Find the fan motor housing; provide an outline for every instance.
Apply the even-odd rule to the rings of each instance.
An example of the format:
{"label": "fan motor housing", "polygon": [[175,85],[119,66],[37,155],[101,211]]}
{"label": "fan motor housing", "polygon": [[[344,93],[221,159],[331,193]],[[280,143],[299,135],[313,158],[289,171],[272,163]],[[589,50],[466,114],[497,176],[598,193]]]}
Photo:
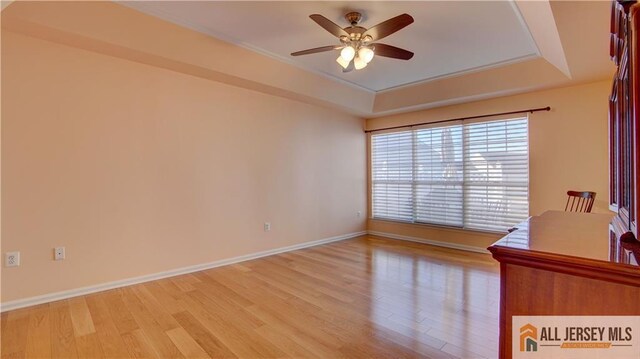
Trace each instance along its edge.
{"label": "fan motor housing", "polygon": [[350,12],[345,15],[345,19],[353,26],[357,25],[360,21],[362,17],[360,12]]}
{"label": "fan motor housing", "polygon": [[360,26],[350,26],[343,29],[351,36],[349,36],[351,41],[354,41],[361,40],[362,36],[362,35],[367,29]]}

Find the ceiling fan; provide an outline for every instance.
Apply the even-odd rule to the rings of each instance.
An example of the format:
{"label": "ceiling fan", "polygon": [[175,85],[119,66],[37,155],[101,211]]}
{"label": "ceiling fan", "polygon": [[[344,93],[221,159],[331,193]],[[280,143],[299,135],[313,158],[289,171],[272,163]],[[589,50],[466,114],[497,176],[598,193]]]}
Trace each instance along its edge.
{"label": "ceiling fan", "polygon": [[365,67],[373,59],[374,55],[405,60],[411,59],[414,54],[409,51],[389,45],[374,42],[390,35],[409,25],[414,22],[413,17],[407,14],[399,15],[367,29],[358,25],[362,17],[359,12],[350,12],[345,15],[345,19],[352,25],[342,28],[325,17],[319,14],[313,14],[309,17],[326,30],[338,38],[341,44],[325,46],[294,52],[290,56],[297,56],[335,50],[341,50],[340,55],[336,61],[342,66],[344,72],[349,72],[354,69],[359,70]]}

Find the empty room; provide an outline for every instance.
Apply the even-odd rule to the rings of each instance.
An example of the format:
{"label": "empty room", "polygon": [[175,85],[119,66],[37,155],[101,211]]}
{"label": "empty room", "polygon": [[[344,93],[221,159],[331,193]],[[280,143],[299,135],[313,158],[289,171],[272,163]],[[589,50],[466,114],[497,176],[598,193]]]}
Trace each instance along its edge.
{"label": "empty room", "polygon": [[581,358],[640,358],[640,242],[638,236],[640,149],[640,3],[626,1],[2,1],[0,67],[1,119],[0,358]]}

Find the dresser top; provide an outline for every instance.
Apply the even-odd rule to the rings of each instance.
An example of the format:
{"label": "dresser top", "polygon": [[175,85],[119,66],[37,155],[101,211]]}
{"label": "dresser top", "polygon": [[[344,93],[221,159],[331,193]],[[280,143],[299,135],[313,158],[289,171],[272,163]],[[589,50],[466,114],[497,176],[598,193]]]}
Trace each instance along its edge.
{"label": "dresser top", "polygon": [[566,255],[605,261],[609,261],[609,224],[613,218],[613,214],[578,213],[559,211],[547,211],[541,215],[532,217],[516,226],[517,229],[495,243],[494,246]]}
{"label": "dresser top", "polygon": [[[517,230],[510,233],[492,245],[489,250],[493,252],[505,249],[519,250],[532,256],[543,253],[612,263],[616,263],[618,257],[611,254],[616,245],[611,243],[609,226],[614,214],[579,213],[559,211],[547,211],[541,215],[532,217],[516,226]],[[636,260],[639,260],[640,253],[636,253]],[[640,243],[634,249],[640,248]]]}
{"label": "dresser top", "polygon": [[[517,230],[510,233],[488,248],[494,258],[504,264],[514,264],[626,284],[640,286],[640,268],[637,264],[640,259],[640,243],[621,243],[611,236],[610,224],[614,214],[575,213],[559,211],[547,211],[541,215],[532,217],[516,226]],[[620,251],[630,252],[629,256],[620,256]],[[624,258],[631,258],[628,264]]]}

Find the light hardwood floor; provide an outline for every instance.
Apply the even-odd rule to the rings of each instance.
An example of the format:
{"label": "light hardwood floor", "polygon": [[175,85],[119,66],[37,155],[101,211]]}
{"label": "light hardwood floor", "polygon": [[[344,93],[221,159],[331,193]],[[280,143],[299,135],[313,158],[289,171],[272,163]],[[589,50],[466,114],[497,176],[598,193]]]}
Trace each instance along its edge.
{"label": "light hardwood floor", "polygon": [[463,252],[414,243],[370,237],[362,237],[208,270],[3,313],[1,317],[1,358],[129,358],[286,358],[497,358],[499,295],[499,266],[487,255]]}

